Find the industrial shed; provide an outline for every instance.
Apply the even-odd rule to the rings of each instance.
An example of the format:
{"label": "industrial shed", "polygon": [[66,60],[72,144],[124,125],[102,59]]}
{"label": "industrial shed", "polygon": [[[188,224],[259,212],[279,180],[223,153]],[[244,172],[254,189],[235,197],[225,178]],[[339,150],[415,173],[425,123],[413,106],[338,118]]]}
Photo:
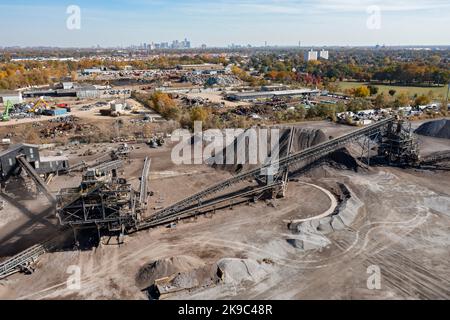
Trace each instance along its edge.
{"label": "industrial shed", "polygon": [[40,160],[39,168],[36,168],[37,173],[46,174],[54,172],[58,172],[65,171],[69,169],[69,159],[65,156],[57,156],[53,157],[41,157]]}
{"label": "industrial shed", "polygon": [[9,101],[14,104],[22,103],[23,101],[22,93],[18,91],[0,90],[0,103],[4,103],[4,104],[8,101]]}
{"label": "industrial shed", "polygon": [[84,86],[76,90],[76,94],[77,98],[84,99],[93,99],[100,98],[101,94],[101,92],[94,86]]}
{"label": "industrial shed", "polygon": [[38,146],[29,144],[18,144],[0,153],[0,166],[1,180],[6,180],[11,176],[19,173],[20,164],[16,158],[20,155],[24,155],[26,160],[36,172],[38,174],[44,175],[52,173],[67,171],[69,168],[69,162],[68,158],[64,156],[50,157],[40,157]]}
{"label": "industrial shed", "polygon": [[17,156],[21,155],[25,155],[27,161],[35,168],[39,165],[40,158],[39,157],[39,150],[38,146],[29,144],[18,144],[0,153],[0,170],[2,179],[6,179],[10,176],[14,174],[19,167],[17,160]]}
{"label": "industrial shed", "polygon": [[267,99],[289,97],[291,98],[298,97],[315,96],[320,94],[320,90],[302,89],[296,89],[294,90],[270,91],[262,91],[254,92],[256,91],[248,92],[243,92],[231,93],[227,95],[227,99],[231,101],[252,101],[260,99]]}

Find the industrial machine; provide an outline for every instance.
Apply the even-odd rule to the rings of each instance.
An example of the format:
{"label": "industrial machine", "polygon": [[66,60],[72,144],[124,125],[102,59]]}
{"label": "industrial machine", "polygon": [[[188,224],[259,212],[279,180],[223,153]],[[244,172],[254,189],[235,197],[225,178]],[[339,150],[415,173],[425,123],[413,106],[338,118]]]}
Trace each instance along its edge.
{"label": "industrial machine", "polygon": [[8,100],[5,105],[5,110],[2,116],[1,120],[4,122],[10,121],[10,112],[13,107],[13,104]]}
{"label": "industrial machine", "polygon": [[50,109],[48,104],[45,100],[44,97],[40,97],[34,104],[32,108],[29,111],[29,113],[35,113],[39,112],[40,109],[41,111],[41,106],[45,106],[42,108],[46,110]]}

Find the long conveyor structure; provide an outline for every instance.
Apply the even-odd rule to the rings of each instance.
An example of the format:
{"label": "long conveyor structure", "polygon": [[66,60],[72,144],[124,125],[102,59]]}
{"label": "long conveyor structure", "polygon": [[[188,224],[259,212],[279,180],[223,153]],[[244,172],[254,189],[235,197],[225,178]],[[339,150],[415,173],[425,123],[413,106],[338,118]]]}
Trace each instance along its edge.
{"label": "long conveyor structure", "polygon": [[242,181],[259,177],[264,170],[272,166],[277,166],[279,171],[287,170],[292,165],[294,166],[301,162],[311,162],[330,154],[342,148],[346,145],[364,136],[371,136],[379,134],[382,130],[395,121],[395,117],[391,117],[337,138],[324,142],[296,153],[285,157],[271,163],[237,175],[227,180],[206,189],[166,208],[161,210],[151,217],[139,224],[138,229],[143,229],[153,227],[160,224],[159,221],[169,222],[170,218],[177,219],[179,214],[183,214],[184,212],[192,207],[201,206],[203,201],[210,196],[228,188]]}

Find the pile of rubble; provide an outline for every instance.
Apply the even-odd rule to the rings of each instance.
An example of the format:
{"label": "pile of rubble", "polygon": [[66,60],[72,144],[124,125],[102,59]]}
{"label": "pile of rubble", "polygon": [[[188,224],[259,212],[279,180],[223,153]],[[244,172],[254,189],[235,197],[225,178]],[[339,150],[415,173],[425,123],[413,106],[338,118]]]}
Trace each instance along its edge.
{"label": "pile of rubble", "polygon": [[225,107],[225,103],[223,102],[211,102],[208,98],[196,97],[182,97],[181,99],[186,107],[190,108],[199,106],[203,107],[205,106],[219,109]]}
{"label": "pile of rubble", "polygon": [[40,117],[40,115],[29,111],[32,109],[32,105],[24,103],[20,104],[17,104],[13,106],[13,107],[10,111],[10,118],[13,119],[38,118]]}
{"label": "pile of rubble", "polygon": [[60,117],[48,120],[49,123],[72,123],[78,120],[73,116],[63,116],[65,117]]}
{"label": "pile of rubble", "polygon": [[255,106],[246,107],[242,106],[235,109],[231,112],[233,113],[240,116],[251,116],[252,114],[265,115],[273,115],[273,109],[271,106],[261,105],[253,105]]}
{"label": "pile of rubble", "polygon": [[181,82],[186,82],[191,83],[194,85],[205,86],[203,85],[212,86],[232,86],[241,85],[243,82],[236,77],[232,75],[213,75],[215,76],[190,73],[181,76]]}
{"label": "pile of rubble", "polygon": [[77,123],[79,119],[75,117],[71,116],[67,116],[48,120],[47,124],[39,123],[33,124],[33,126],[38,127],[44,127],[40,131],[40,138],[55,138],[61,136],[67,136],[72,133],[77,134],[82,137],[89,136],[93,134],[98,131],[98,128],[93,125],[89,124],[81,124]]}
{"label": "pile of rubble", "polygon": [[188,97],[182,97],[181,99],[186,106],[190,107],[203,106],[207,104],[208,103],[208,99],[203,98],[199,97],[192,97],[194,98]]}
{"label": "pile of rubble", "polygon": [[220,76],[215,76],[209,77],[206,81],[206,85],[211,86],[217,85],[218,86],[232,86],[241,85],[242,83],[243,82],[234,76],[230,75],[218,75]]}
{"label": "pile of rubble", "polygon": [[159,137],[155,136],[150,139],[147,144],[151,147],[150,148],[156,149],[156,148],[164,146],[165,142],[165,139],[163,137]]}

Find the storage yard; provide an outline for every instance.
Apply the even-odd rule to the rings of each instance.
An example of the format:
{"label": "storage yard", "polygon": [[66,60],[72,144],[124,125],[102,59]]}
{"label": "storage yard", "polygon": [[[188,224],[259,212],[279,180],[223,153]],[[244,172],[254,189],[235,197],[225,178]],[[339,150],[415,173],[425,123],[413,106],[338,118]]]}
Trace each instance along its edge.
{"label": "storage yard", "polygon": [[[49,146],[4,146],[2,170],[8,173],[3,185],[0,233],[0,297],[4,299],[278,299],[448,299],[450,271],[448,263],[450,195],[450,139],[416,136],[412,133],[421,123],[412,128],[394,118],[385,118],[365,127],[359,128],[322,121],[282,127],[280,169],[283,174],[271,182],[261,177],[258,166],[239,168],[233,166],[175,165],[171,158],[173,144],[163,130],[168,123],[152,124],[154,137],[124,141],[83,142]],[[51,123],[57,128],[50,136],[67,129],[65,138],[73,142],[77,131],[92,131],[93,136],[104,135],[117,120],[104,117],[102,122],[78,116],[70,120]],[[381,269],[381,289],[368,289],[368,267],[376,265]],[[81,289],[74,290],[67,286],[68,271],[72,265],[81,269]],[[66,156],[68,167],[41,166],[48,161],[60,161]],[[131,118],[122,125],[132,126]],[[18,164],[11,163],[6,159],[17,159]]]}

